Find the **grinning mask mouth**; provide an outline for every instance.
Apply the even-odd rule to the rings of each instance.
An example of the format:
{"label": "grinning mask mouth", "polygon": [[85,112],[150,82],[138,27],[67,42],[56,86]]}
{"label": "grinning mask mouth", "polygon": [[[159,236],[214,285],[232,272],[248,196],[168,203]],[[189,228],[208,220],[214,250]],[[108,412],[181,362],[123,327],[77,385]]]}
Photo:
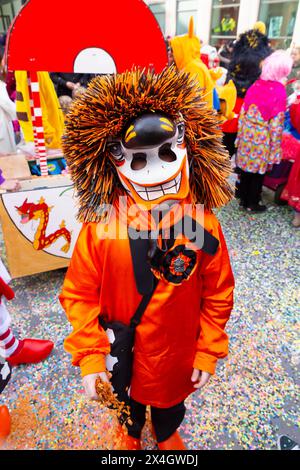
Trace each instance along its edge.
{"label": "grinning mask mouth", "polygon": [[184,138],[184,126],[183,122],[176,123],[164,114],[160,113],[147,113],[137,118],[126,127],[122,139],[112,139],[108,144],[108,149],[123,186],[131,195],[137,204],[142,204],[148,208],[152,207],[168,200],[180,200],[185,199],[189,191],[189,173],[188,160]]}

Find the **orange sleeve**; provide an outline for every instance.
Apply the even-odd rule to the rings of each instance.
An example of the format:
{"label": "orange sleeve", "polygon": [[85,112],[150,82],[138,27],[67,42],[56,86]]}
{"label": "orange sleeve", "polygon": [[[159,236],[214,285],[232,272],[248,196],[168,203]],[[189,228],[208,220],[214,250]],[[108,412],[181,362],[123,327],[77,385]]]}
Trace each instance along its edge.
{"label": "orange sleeve", "polygon": [[72,364],[81,367],[82,376],[105,371],[105,355],[109,353],[110,349],[109,342],[105,332],[99,324],[99,316],[101,308],[99,301],[99,296],[101,281],[101,263],[99,259],[99,250],[96,249],[96,228],[97,224],[85,224],[80,233],[63,286],[62,292],[60,296],[60,301],[73,328],[73,331],[65,341],[64,345],[66,351],[72,355]]}
{"label": "orange sleeve", "polygon": [[216,235],[220,242],[216,255],[212,256],[206,255],[201,272],[203,286],[201,299],[200,332],[197,345],[197,350],[194,362],[194,368],[214,374],[217,360],[226,357],[228,353],[228,337],[224,330],[233,306],[233,297],[234,281],[225,240],[220,225],[218,225],[218,235]]}

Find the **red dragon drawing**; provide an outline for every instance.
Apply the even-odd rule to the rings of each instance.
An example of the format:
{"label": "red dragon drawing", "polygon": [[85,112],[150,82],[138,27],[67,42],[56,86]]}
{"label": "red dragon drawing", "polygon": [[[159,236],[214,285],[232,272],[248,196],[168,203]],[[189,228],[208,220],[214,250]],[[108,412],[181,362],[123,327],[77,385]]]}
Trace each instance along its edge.
{"label": "red dragon drawing", "polygon": [[50,235],[46,236],[46,231],[49,220],[49,214],[52,208],[47,205],[43,197],[41,197],[38,204],[28,202],[27,197],[20,207],[15,206],[21,218],[21,223],[25,224],[31,221],[41,219],[34,237],[33,247],[37,250],[42,250],[53,244],[57,240],[62,237],[68,242],[60,249],[65,253],[69,252],[71,240],[71,232],[66,228],[64,219],[60,224],[60,228]]}

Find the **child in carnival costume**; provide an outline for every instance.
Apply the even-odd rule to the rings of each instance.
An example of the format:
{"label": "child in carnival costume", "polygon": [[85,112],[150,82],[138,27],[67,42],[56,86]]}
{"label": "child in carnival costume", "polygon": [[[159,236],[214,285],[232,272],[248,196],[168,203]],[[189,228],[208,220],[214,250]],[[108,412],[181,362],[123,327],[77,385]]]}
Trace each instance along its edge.
{"label": "child in carnival costume", "polygon": [[[76,245],[60,299],[74,330],[65,341],[65,348],[72,356],[72,364],[80,367],[87,396],[96,399],[95,381],[99,377],[108,383],[107,367],[111,341],[98,320],[128,324],[145,294],[152,292],[151,298],[135,331],[133,362],[130,391],[131,425],[127,424],[128,434],[123,440],[126,449],[141,449],[140,437],[145,421],[146,405],[151,406],[151,419],[159,450],[185,449],[185,445],[177,431],[185,415],[184,401],[192,392],[203,387],[215,371],[217,360],[228,354],[228,339],[224,329],[232,309],[234,281],[225,241],[219,224],[211,209],[225,205],[231,198],[231,189],[228,182],[230,171],[227,155],[221,143],[221,134],[217,115],[203,99],[201,87],[190,76],[171,67],[158,75],[151,72],[134,71],[112,76],[97,77],[90,84],[85,94],[78,98],[67,118],[67,130],[64,142],[64,150],[79,199],[79,219],[84,223]],[[188,223],[199,229],[203,237],[192,236]],[[121,236],[113,236],[114,228]],[[131,237],[132,231],[141,237]]]}

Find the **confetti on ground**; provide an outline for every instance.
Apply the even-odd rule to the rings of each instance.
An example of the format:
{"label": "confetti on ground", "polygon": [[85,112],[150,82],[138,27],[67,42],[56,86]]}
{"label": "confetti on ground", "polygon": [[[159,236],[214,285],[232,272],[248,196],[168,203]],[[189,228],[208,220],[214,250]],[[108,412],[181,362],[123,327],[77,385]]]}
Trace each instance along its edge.
{"label": "confetti on ground", "polygon": [[[299,288],[300,268],[299,264],[300,231],[291,227],[292,213],[289,207],[277,207],[271,203],[266,214],[249,215],[238,207],[238,202],[234,201],[218,213],[228,245],[236,281],[235,306],[227,330],[230,336],[230,355],[228,359],[219,362],[217,374],[203,391],[196,393],[187,400],[187,414],[181,429],[181,433],[190,449],[276,449],[277,436],[283,432],[300,443],[296,375],[300,360],[299,353]],[[0,402],[8,404],[12,415],[12,433],[5,445],[5,449],[110,449],[115,429],[115,418],[95,402],[89,402],[84,398],[79,371],[71,366],[69,356],[64,352],[63,342],[71,329],[57,299],[66,271],[59,270],[13,281],[12,285],[16,293],[16,299],[9,306],[15,332],[21,337],[47,338],[55,341],[55,348],[48,360],[40,364],[14,368],[12,379],[0,398]],[[149,449],[156,448],[148,419],[143,436],[143,447]],[[266,193],[269,200],[273,193]]]}

